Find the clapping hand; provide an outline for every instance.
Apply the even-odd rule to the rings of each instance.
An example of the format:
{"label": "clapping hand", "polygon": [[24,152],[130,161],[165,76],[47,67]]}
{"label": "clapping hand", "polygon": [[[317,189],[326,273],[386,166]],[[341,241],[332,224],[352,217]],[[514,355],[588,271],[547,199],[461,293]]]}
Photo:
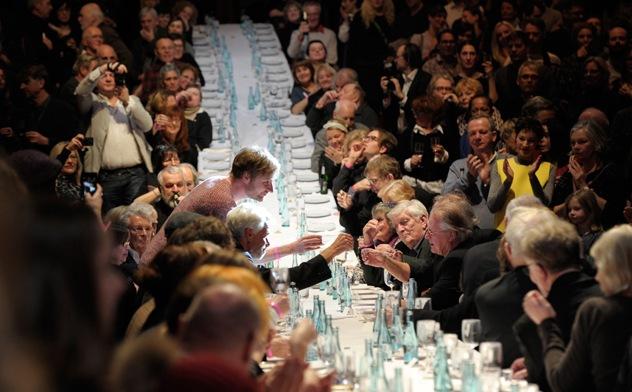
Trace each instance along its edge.
{"label": "clapping hand", "polygon": [[580,189],[587,186],[586,181],[586,174],[583,168],[575,158],[574,156],[570,156],[569,161],[568,168],[573,178],[573,182],[576,189]]}
{"label": "clapping hand", "polygon": [[345,210],[349,210],[353,205],[353,200],[351,196],[346,192],[341,190],[336,196],[336,200],[338,204],[341,208]]}
{"label": "clapping hand", "polygon": [[513,182],[514,174],[513,170],[510,165],[509,163],[509,159],[505,159],[503,165],[503,171],[507,178],[506,181],[509,181],[507,182],[511,183]]}
{"label": "clapping hand", "polygon": [[530,175],[528,176],[535,176],[536,173],[540,167],[540,166],[542,162],[542,155],[539,155],[534,162],[530,165],[528,174]]}

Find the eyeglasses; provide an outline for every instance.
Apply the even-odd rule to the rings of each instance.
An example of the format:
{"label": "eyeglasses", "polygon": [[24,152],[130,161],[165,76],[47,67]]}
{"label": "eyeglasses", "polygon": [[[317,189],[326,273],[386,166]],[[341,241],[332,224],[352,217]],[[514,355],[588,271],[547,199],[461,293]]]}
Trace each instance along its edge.
{"label": "eyeglasses", "polygon": [[146,233],[152,233],[154,229],[153,227],[143,227],[137,226],[139,227],[131,227],[130,226],[129,231],[136,234],[148,232]]}

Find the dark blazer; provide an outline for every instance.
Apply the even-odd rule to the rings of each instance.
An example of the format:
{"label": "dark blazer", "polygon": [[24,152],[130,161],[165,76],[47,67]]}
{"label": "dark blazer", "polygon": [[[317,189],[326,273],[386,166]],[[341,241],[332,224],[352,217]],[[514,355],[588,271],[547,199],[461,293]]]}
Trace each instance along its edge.
{"label": "dark blazer", "polygon": [[[406,95],[407,99],[403,107],[406,123],[406,128],[411,128],[415,125],[415,121],[411,106],[414,99],[419,96],[426,95],[427,87],[431,79],[431,75],[419,68]],[[392,133],[398,134],[397,121],[399,117],[400,101],[391,93],[389,93],[391,97],[389,106],[385,107],[382,112],[384,127]],[[398,78],[402,87],[404,83],[403,77],[399,74]]]}
{"label": "dark blazer", "polygon": [[[463,290],[463,295],[460,302],[458,301],[452,305],[441,309],[435,306],[435,299],[432,300],[433,310],[418,310],[414,312],[414,319],[433,319],[441,323],[441,329],[448,333],[461,334],[461,323],[463,319],[477,317],[476,308],[474,302],[474,294],[480,285],[498,276],[498,262],[496,258],[496,251],[499,241],[495,240],[488,242],[479,242],[488,240],[500,234],[494,230],[478,230],[473,238],[461,247],[452,252],[446,258],[450,257],[450,263],[456,266],[458,257],[462,254],[462,274],[459,267],[458,273],[462,276],[462,283],[459,288]],[[436,286],[431,287],[431,298]]]}
{"label": "dark blazer", "polygon": [[587,299],[578,309],[569,344],[565,343],[560,329],[554,319],[545,320],[537,327],[542,342],[547,379],[553,391],[590,391],[610,392],[616,384],[619,366],[625,354],[632,331],[632,298],[619,296],[599,298],[595,297]]}
{"label": "dark blazer", "polygon": [[[494,230],[486,230],[476,229],[470,238],[462,242],[446,256],[433,264],[433,284],[430,290],[430,296],[432,300],[432,311],[422,311],[414,314],[415,319],[422,318],[438,318],[439,311],[446,309],[458,304],[462,291],[460,280],[462,270],[463,260],[468,250],[475,245],[495,239],[498,235],[498,232]],[[417,276],[413,276],[417,280]]]}
{"label": "dark blazer", "polygon": [[435,264],[441,260],[441,256],[431,253],[429,242],[424,238],[418,246],[414,249],[408,249],[401,241],[394,247],[403,252],[403,261],[410,265],[410,277],[415,278],[419,293],[431,287],[434,281],[433,276],[433,269]]}
{"label": "dark blazer", "polygon": [[503,355],[503,368],[509,367],[514,360],[521,356],[519,345],[512,328],[513,324],[523,315],[522,303],[525,294],[536,287],[529,278],[528,269],[523,266],[515,269],[503,275],[480,286],[474,297],[478,317],[481,321],[482,331],[482,341],[497,341],[502,343]]}
{"label": "dark blazer", "polygon": [[[312,286],[330,278],[331,278],[331,271],[326,260],[320,255],[318,255],[313,258],[295,267],[289,268],[289,276],[290,282],[294,282],[297,289],[300,290]],[[263,266],[258,266],[257,268],[263,280],[270,286],[270,277],[271,269]],[[246,257],[252,261],[252,258],[248,252],[245,252]]]}
{"label": "dark blazer", "polygon": [[[573,323],[578,309],[583,302],[590,297],[601,296],[602,294],[596,281],[581,271],[572,271],[557,278],[553,284],[547,298],[557,315],[555,320],[562,338],[565,343],[569,342]],[[542,343],[538,335],[537,326],[524,314],[514,323],[514,331],[516,335],[527,366],[529,382],[537,383],[542,391],[547,391],[551,390],[547,381],[543,360]]]}

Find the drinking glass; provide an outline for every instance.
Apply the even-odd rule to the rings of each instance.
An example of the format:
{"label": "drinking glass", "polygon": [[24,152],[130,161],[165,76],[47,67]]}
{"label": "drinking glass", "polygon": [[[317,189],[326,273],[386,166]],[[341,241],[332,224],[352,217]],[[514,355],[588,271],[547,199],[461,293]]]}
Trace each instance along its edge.
{"label": "drinking glass", "polygon": [[434,344],[434,337],[435,331],[439,329],[439,326],[437,322],[433,320],[418,320],[417,323],[417,333],[420,346],[428,346]]}
{"label": "drinking glass", "polygon": [[487,368],[502,369],[502,344],[499,342],[482,342],[479,347],[481,366],[484,371]]}
{"label": "drinking glass", "polygon": [[415,309],[432,310],[431,298],[427,297],[419,297],[415,298]]}
{"label": "drinking glass", "polygon": [[271,269],[270,277],[271,285],[274,292],[278,294],[285,294],[289,286],[289,268],[281,268],[277,266]]}
{"label": "drinking glass", "polygon": [[390,290],[393,290],[393,288],[395,285],[395,284],[392,279],[392,276],[385,268],[383,272],[384,274],[384,280],[385,284],[389,287]]}
{"label": "drinking glass", "polygon": [[450,357],[451,355],[458,343],[458,338],[457,334],[449,333],[447,333],[443,335],[444,343],[446,347],[446,351]]}
{"label": "drinking glass", "polygon": [[462,322],[462,338],[463,342],[467,344],[472,350],[480,343],[482,331],[481,330],[481,323],[479,319],[464,319]]}

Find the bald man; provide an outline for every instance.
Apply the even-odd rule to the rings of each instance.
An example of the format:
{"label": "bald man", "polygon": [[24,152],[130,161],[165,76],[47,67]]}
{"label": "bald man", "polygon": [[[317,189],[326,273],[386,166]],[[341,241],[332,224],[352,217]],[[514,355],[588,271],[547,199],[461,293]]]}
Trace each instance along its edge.
{"label": "bald man", "polygon": [[82,34],[82,39],[81,44],[84,51],[90,55],[97,56],[97,49],[104,43],[103,34],[100,28],[95,26],[90,26],[85,29]]}
{"label": "bald man", "polygon": [[[355,129],[368,129],[368,127],[362,123],[356,122],[356,103],[350,100],[340,100],[335,105],[333,114],[333,118],[342,122],[347,128],[349,132]],[[316,132],[314,150],[311,159],[311,171],[318,173],[319,171],[319,166],[322,155],[328,145],[326,137],[326,131],[324,128]]]}
{"label": "bald man", "polygon": [[83,31],[91,27],[97,27],[101,29],[104,43],[112,46],[117,54],[121,62],[127,67],[128,73],[131,77],[130,80],[136,80],[136,71],[134,67],[134,58],[130,50],[122,40],[116,30],[109,24],[104,23],[105,16],[99,5],[95,3],[88,3],[81,7],[78,18],[79,23]]}
{"label": "bald man", "polygon": [[118,62],[119,60],[118,56],[116,52],[113,47],[107,44],[102,44],[97,48],[96,55],[100,64],[104,62],[109,63]]}

